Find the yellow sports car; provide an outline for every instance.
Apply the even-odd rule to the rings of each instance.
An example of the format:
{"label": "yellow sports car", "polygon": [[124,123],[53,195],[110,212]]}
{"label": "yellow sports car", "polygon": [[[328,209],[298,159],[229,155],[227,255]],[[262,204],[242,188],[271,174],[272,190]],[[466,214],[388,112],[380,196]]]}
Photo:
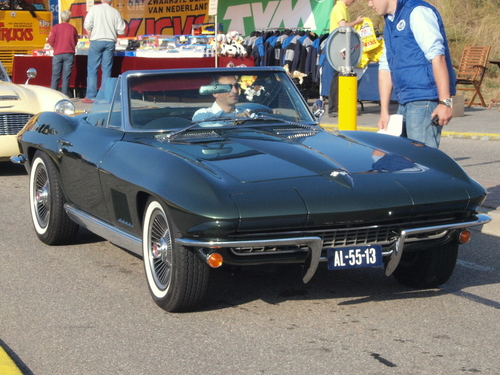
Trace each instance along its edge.
{"label": "yellow sports car", "polygon": [[74,106],[67,96],[58,91],[45,87],[28,84],[29,79],[36,76],[36,70],[32,69],[28,70],[28,81],[23,85],[13,84],[4,67],[0,61],[0,161],[9,161],[10,157],[19,153],[16,135],[32,117],[40,112],[47,111],[54,111],[59,113],[74,114]]}

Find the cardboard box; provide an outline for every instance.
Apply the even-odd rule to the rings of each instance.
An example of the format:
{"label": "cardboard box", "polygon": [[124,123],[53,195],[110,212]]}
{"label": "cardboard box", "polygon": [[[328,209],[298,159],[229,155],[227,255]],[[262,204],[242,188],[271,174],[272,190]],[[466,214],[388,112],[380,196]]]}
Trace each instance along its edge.
{"label": "cardboard box", "polygon": [[463,117],[464,115],[464,95],[460,94],[452,97],[452,113],[453,117]]}

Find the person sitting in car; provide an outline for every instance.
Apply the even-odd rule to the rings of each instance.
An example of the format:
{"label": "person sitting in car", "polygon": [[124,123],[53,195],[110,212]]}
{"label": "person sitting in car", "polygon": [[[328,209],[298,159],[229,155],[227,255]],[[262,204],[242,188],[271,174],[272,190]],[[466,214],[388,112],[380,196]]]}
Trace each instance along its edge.
{"label": "person sitting in car", "polygon": [[[215,78],[213,85],[215,89],[218,84],[223,85],[228,85],[228,89],[230,86],[230,91],[211,93],[215,99],[215,101],[211,107],[199,109],[194,114],[192,120],[195,121],[199,121],[208,120],[220,117],[249,117],[250,115],[249,111],[235,107],[239,100],[240,86],[235,76],[219,76]],[[220,91],[216,89],[213,91]]]}

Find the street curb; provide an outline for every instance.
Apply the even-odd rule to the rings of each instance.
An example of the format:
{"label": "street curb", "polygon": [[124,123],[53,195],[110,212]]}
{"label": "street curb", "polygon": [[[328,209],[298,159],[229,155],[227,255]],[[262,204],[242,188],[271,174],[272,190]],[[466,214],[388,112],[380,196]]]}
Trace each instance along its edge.
{"label": "street curb", "polygon": [[[442,137],[461,139],[487,140],[500,140],[500,134],[488,133],[480,133],[458,132],[454,132],[444,131],[442,133]],[[338,124],[320,124],[321,127],[327,130],[338,130]],[[378,131],[378,128],[372,127],[360,126],[355,129],[356,130],[374,132]]]}
{"label": "street curb", "polygon": [[485,140],[500,140],[500,134],[486,133],[479,133],[457,132],[450,132],[444,131],[446,132],[442,132],[442,136],[444,137],[453,138],[464,139]]}
{"label": "street curb", "polygon": [[484,207],[479,207],[478,211],[491,217],[493,219],[488,223],[481,226],[474,226],[469,229],[480,231],[481,233],[493,236],[498,237],[500,236],[500,212],[497,210]]}
{"label": "street curb", "polygon": [[0,374],[5,375],[23,375],[21,371],[19,369],[14,362],[1,346],[0,347]]}

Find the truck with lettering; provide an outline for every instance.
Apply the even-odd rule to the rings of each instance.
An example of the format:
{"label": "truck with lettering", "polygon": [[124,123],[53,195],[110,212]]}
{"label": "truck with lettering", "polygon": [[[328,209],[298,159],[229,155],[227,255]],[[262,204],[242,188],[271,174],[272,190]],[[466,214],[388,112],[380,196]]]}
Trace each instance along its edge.
{"label": "truck with lettering", "polygon": [[49,0],[0,0],[0,59],[5,67],[9,75],[12,74],[14,54],[31,54],[34,49],[43,49],[52,27],[53,16],[49,6]]}

